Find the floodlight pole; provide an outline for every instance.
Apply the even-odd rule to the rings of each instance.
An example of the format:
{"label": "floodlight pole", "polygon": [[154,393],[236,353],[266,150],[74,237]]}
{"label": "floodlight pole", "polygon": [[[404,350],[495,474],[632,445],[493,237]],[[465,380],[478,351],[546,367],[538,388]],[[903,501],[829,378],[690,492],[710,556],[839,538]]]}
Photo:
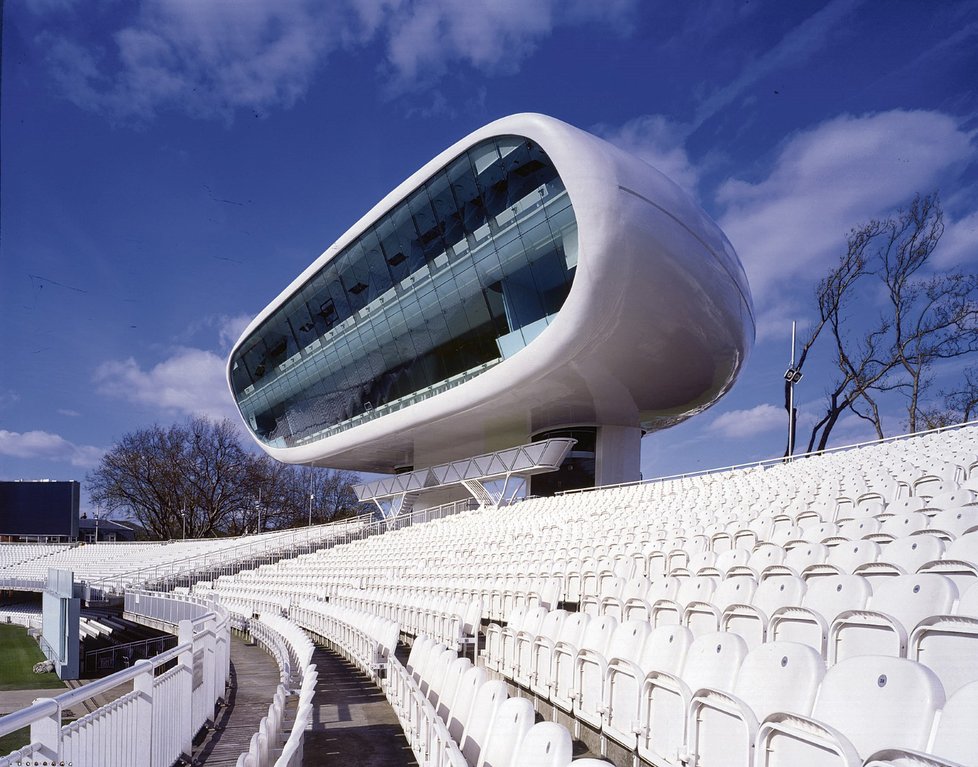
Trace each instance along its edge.
{"label": "floodlight pole", "polygon": [[182,517],[182,522],[183,540],[185,543],[186,537],[186,509],[184,504],[181,511]]}
{"label": "floodlight pole", "polygon": [[309,513],[308,526],[312,527],[311,526],[312,522],[312,510],[314,495],[310,493],[309,502]]}
{"label": "floodlight pole", "polygon": [[793,455],[795,447],[795,439],[796,425],[794,399],[794,389],[795,385],[801,378],[801,374],[795,367],[796,333],[796,322],[792,321],[790,361],[789,367],[785,377],[787,382],[788,392],[788,442],[787,457],[790,459]]}

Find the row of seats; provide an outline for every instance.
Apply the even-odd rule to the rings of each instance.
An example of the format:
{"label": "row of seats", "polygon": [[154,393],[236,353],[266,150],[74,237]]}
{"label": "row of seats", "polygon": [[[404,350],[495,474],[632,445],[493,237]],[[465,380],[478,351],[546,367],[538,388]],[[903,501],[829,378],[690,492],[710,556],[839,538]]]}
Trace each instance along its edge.
{"label": "row of seats", "polygon": [[425,634],[457,651],[464,646],[477,642],[482,612],[482,603],[479,597],[456,597],[450,594],[436,594],[432,595],[388,589],[376,589],[354,590],[341,590],[331,597],[331,604],[348,607],[380,615],[399,624],[401,630],[412,635]]}
{"label": "row of seats", "polygon": [[389,658],[394,656],[399,636],[399,627],[397,623],[380,616],[315,600],[305,600],[292,610],[292,618],[306,630],[322,638],[358,667],[365,674],[376,681],[379,677],[379,672],[386,667]]}
{"label": "row of seats", "polygon": [[78,582],[98,583],[111,588],[135,588],[163,574],[192,573],[203,567],[211,570],[260,556],[275,557],[292,552],[298,544],[323,546],[348,537],[362,523],[346,521],[339,523],[232,538],[214,538],[145,543],[40,544],[0,543],[0,588],[25,590],[42,590],[47,582],[48,567],[72,570]]}
{"label": "row of seats", "polygon": [[[727,764],[710,749],[714,738],[695,729],[713,722],[739,688],[764,711],[764,695],[750,691],[755,669],[782,663],[796,671],[817,662],[822,669],[804,677],[814,696],[810,704],[771,706],[771,716],[816,718],[823,723],[801,725],[811,733],[828,724],[843,733],[861,762],[874,742],[836,726],[832,712],[818,703],[842,682],[838,668],[885,668],[892,659],[894,676],[936,678],[941,700],[929,708],[923,738],[878,740],[887,747],[928,749],[946,755],[956,709],[977,674],[978,535],[973,481],[978,478],[978,429],[972,428],[770,466],[525,501],[507,508],[464,513],[216,580],[213,591],[223,599],[249,592],[289,605],[294,617],[300,594],[314,593],[338,605],[402,621],[407,634],[453,625],[444,606],[481,600],[483,618],[493,621],[486,634],[485,670],[537,700],[541,712],[552,706],[635,756],[643,753],[655,763]],[[452,760],[440,726],[416,697],[403,710],[423,761]],[[767,722],[764,758],[805,765],[811,754],[801,745],[795,763],[792,738]],[[415,695],[402,680],[395,686],[392,667],[386,692],[399,701]],[[743,740],[749,762],[762,734],[759,728]],[[690,709],[697,686],[709,688],[709,703]],[[661,717],[671,724],[654,727],[642,717]]]}
{"label": "row of seats", "polygon": [[608,763],[597,759],[572,760],[573,746],[571,735],[563,726],[552,722],[536,722],[536,714],[530,699],[509,696],[504,681],[488,681],[485,670],[441,644],[423,635],[415,641],[406,665],[402,665],[393,657],[389,664],[387,695],[420,765],[442,765],[448,767],[566,767],[572,764],[578,767],[608,767]]}
{"label": "row of seats", "polygon": [[[299,767],[302,763],[303,734],[311,720],[313,698],[318,677],[316,665],[311,662],[314,646],[308,637],[297,624],[279,615],[259,615],[248,621],[248,629],[253,639],[275,659],[280,671],[280,681],[266,714],[260,721],[258,729],[251,737],[248,750],[239,755],[236,763],[237,767]],[[295,716],[291,724],[286,721],[287,704],[297,684],[298,694]]]}
{"label": "row of seats", "polygon": [[318,677],[315,665],[311,664],[304,672],[298,692],[295,715],[291,723],[286,722],[286,704],[289,693],[283,685],[279,686],[269,707],[268,714],[260,720],[258,731],[250,738],[248,750],[239,755],[236,761],[236,767],[301,767],[304,753],[304,733],[312,721],[312,702]]}
{"label": "row of seats", "polygon": [[280,663],[280,667],[286,665],[292,669],[292,677],[300,677],[305,674],[307,669],[311,664],[315,646],[299,625],[285,617],[275,614],[260,614],[251,620],[250,627],[253,637],[256,629],[263,628],[266,633],[270,633],[280,639],[286,655]]}
{"label": "row of seats", "polygon": [[[750,649],[740,636],[731,632],[709,632],[696,637],[684,625],[653,628],[643,621],[616,622],[608,617],[589,622],[580,612],[568,615],[557,639],[510,632],[501,636],[501,650],[486,659],[489,667],[601,733],[652,765],[786,765],[825,764],[818,759],[823,746],[845,756],[844,764],[859,764],[881,751],[893,755],[898,749],[923,751],[967,765],[978,764],[978,748],[969,719],[978,706],[978,678],[956,687],[945,706],[945,690],[936,674],[920,661],[877,655],[850,657],[826,668],[825,660],[812,646],[777,639]],[[577,645],[568,640],[580,636]]]}

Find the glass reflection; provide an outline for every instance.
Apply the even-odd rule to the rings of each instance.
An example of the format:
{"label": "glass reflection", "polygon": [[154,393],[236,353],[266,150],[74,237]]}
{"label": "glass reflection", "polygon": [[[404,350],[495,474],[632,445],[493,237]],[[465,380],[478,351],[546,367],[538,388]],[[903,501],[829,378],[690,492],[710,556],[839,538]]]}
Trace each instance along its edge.
{"label": "glass reflection", "polygon": [[576,265],[576,222],[566,191],[549,158],[533,141],[508,135],[481,143],[451,162],[341,252],[242,343],[231,361],[231,384],[238,407],[259,438],[274,446],[292,446],[321,438],[434,395],[475,376],[524,347],[560,309],[570,289]]}

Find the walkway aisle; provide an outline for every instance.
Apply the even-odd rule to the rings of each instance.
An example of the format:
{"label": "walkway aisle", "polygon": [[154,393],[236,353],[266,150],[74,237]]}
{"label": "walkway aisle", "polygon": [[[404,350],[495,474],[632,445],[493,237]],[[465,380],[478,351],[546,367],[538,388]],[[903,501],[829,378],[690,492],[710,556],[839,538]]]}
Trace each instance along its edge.
{"label": "walkway aisle", "polygon": [[305,737],[303,767],[417,767],[417,763],[394,714],[382,691],[371,682],[354,666],[333,652],[319,647],[313,657],[318,673],[318,681],[313,702],[313,722]]}
{"label": "walkway aisle", "polygon": [[274,659],[257,645],[249,646],[239,638],[232,635],[230,682],[227,705],[218,712],[215,730],[207,732],[203,741],[195,746],[193,756],[195,764],[205,764],[209,767],[234,767],[239,755],[248,749],[252,735],[258,731],[260,721],[266,714],[280,680],[279,669]]}

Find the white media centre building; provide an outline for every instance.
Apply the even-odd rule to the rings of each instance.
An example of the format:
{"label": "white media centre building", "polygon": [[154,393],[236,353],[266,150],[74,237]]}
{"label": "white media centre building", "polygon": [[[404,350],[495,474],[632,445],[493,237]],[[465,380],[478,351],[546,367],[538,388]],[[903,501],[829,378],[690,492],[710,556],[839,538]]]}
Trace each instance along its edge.
{"label": "white media centre building", "polygon": [[639,480],[640,441],[644,433],[671,426],[710,407],[733,385],[754,341],[753,307],[745,274],[734,250],[718,227],[685,192],[651,166],[591,134],[539,114],[519,114],[495,121],[448,148],[396,188],[319,257],[254,319],[230,353],[227,373],[232,395],[250,432],[269,455],[285,462],[408,476],[395,485],[374,482],[365,499],[431,490],[429,503],[467,495],[452,479],[467,478],[455,462],[476,457],[468,478],[533,474],[532,493]]}

